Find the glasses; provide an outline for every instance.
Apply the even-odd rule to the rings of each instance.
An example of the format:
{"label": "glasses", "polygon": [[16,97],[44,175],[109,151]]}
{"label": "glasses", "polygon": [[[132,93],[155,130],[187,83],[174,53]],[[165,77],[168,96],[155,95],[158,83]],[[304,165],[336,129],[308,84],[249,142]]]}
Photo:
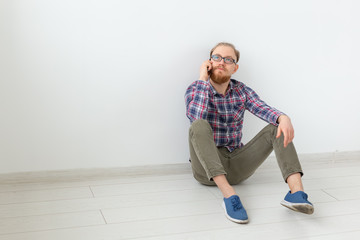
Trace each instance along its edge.
{"label": "glasses", "polygon": [[230,57],[222,57],[219,55],[213,55],[212,54],[211,59],[217,62],[221,62],[222,58],[223,59],[225,64],[232,64],[237,62],[232,58]]}

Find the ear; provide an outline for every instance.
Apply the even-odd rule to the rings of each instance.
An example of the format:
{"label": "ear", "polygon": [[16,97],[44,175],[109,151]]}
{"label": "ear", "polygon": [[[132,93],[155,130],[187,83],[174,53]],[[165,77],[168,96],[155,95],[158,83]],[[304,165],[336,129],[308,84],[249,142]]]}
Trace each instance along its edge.
{"label": "ear", "polygon": [[233,74],[238,70],[239,66],[240,65],[236,64],[234,70],[232,74]]}

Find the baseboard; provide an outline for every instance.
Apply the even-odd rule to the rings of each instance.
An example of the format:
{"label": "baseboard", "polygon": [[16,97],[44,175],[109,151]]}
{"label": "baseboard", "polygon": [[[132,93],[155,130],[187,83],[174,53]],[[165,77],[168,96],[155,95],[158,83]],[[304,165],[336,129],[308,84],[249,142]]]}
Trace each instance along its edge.
{"label": "baseboard", "polygon": [[34,183],[39,182],[55,182],[78,181],[90,180],[94,179],[98,180],[100,179],[121,178],[125,178],[133,177],[146,176],[182,174],[186,174],[191,173],[191,167],[189,163],[182,163],[180,164],[174,164],[154,165],[130,167],[110,168],[82,169],[76,169],[53,171],[24,172],[14,173],[0,174],[0,184]]}
{"label": "baseboard", "polygon": [[[109,168],[85,169],[77,169],[53,171],[25,172],[0,174],[0,184],[34,183],[39,182],[55,182],[78,181],[97,179],[103,179],[127,177],[134,177],[156,175],[190,174],[191,174],[191,165],[187,162],[177,164],[152,165],[131,167]],[[360,151],[352,151],[350,152],[315,153],[299,154],[300,161],[305,164],[308,161],[326,161],[330,162],[348,160],[360,160]],[[275,157],[271,155],[267,161],[275,161]]]}

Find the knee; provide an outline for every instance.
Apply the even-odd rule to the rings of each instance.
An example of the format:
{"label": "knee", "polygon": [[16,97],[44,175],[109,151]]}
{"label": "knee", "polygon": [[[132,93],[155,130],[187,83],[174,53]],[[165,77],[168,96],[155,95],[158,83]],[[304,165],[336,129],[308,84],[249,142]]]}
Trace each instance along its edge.
{"label": "knee", "polygon": [[266,127],[269,132],[271,132],[271,133],[275,138],[277,134],[277,131],[278,127],[273,125],[274,124],[268,124]]}
{"label": "knee", "polygon": [[195,120],[191,125],[189,131],[190,136],[199,135],[207,134],[212,133],[212,129],[208,121],[207,121],[203,119],[198,119],[200,120]]}
{"label": "knee", "polygon": [[272,131],[276,131],[277,130],[277,126],[275,126],[272,124],[268,124],[267,127],[268,128]]}

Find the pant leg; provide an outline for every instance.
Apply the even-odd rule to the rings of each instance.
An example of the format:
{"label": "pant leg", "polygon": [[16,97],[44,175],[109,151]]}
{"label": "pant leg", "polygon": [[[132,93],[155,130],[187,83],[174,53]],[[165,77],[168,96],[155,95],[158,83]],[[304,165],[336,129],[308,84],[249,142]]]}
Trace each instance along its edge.
{"label": "pant leg", "polygon": [[191,162],[194,178],[201,183],[207,185],[216,185],[212,180],[213,177],[223,174],[227,175],[227,173],[223,165],[227,165],[228,159],[222,153],[223,151],[218,149],[215,144],[213,135],[213,131],[209,123],[205,120],[195,120],[192,124],[189,130],[189,145]]}
{"label": "pant leg", "polygon": [[283,177],[286,183],[287,177],[294,173],[300,172],[303,175],[302,169],[293,143],[291,143],[285,148],[283,144],[284,139],[282,134],[277,140],[276,136],[278,128],[270,124],[263,129],[248,143],[240,149],[236,149],[232,154],[230,158],[230,164],[228,172],[228,179],[231,184],[236,184],[246,179],[252,175],[259,166],[263,163],[274,149],[276,157]]}

